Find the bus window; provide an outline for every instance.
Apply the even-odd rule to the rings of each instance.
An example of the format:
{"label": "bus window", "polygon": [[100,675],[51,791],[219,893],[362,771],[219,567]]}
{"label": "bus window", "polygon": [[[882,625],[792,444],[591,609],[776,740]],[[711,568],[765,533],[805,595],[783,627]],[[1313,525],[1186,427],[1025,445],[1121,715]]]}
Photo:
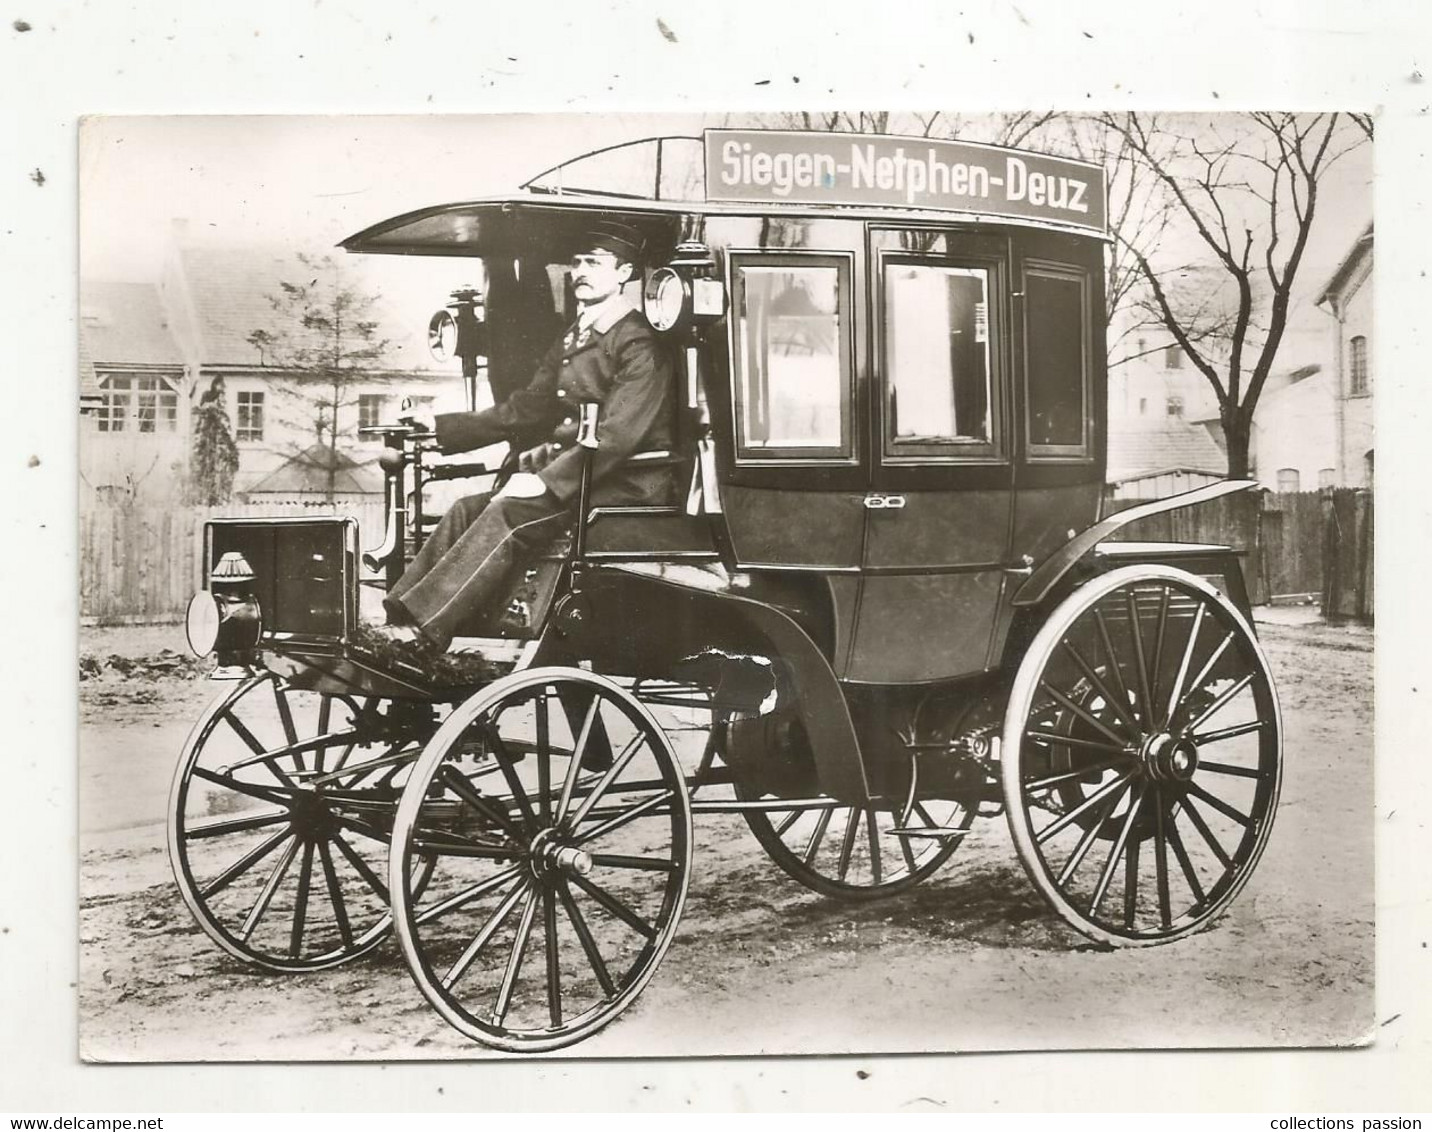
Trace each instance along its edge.
{"label": "bus window", "polygon": [[887,260],[883,272],[884,296],[883,327],[888,406],[885,453],[890,457],[915,456],[954,458],[991,455],[994,451],[992,407],[992,331],[990,317],[990,270],[983,268]]}
{"label": "bus window", "polygon": [[1030,268],[1025,271],[1026,341],[1026,438],[1030,457],[1084,457],[1088,455],[1087,407],[1089,372],[1088,300],[1086,275],[1077,269]]}
{"label": "bus window", "polygon": [[850,258],[807,254],[737,256],[733,255],[732,275],[734,307],[733,380],[738,426],[737,459],[761,462],[791,458],[853,459],[851,432],[852,377],[849,316]]}

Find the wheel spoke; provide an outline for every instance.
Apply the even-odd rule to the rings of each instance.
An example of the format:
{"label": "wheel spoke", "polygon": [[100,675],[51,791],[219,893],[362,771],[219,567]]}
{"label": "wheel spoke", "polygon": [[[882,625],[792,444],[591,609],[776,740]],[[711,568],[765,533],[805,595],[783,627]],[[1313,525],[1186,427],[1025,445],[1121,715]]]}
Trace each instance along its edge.
{"label": "wheel spoke", "polygon": [[246,942],[252,935],[262,917],[267,911],[297,852],[299,841],[295,837],[290,842],[269,876],[262,891],[250,911],[240,931],[240,939]]}
{"label": "wheel spoke", "polygon": [[1185,731],[1194,731],[1251,684],[1254,678],[1254,673],[1249,673],[1237,680],[1223,692],[1191,722],[1185,727]]}
{"label": "wheel spoke", "polygon": [[341,835],[335,832],[332,836],[332,840],[354,868],[385,905],[391,901],[386,887],[368,864],[347,842]]}
{"label": "wheel spoke", "polygon": [[287,828],[276,833],[233,863],[199,892],[206,899],[216,895],[269,854],[291,835]]}
{"label": "wheel spoke", "polygon": [[521,840],[525,840],[524,831],[494,800],[482,795],[458,769],[450,764],[444,764],[439,776],[441,782],[462,801],[487,819],[496,823],[512,837]]}
{"label": "wheel spoke", "polygon": [[447,913],[470,903],[518,878],[523,870],[523,865],[514,865],[463,890],[424,910],[414,916],[414,922],[420,925],[438,918]]}
{"label": "wheel spoke", "polygon": [[328,842],[324,840],[319,842],[320,857],[331,904],[345,950],[354,947],[354,940],[341,887],[338,881]]}
{"label": "wheel spoke", "polygon": [[[327,695],[321,695],[320,699],[316,729],[320,735],[326,735],[329,728],[331,715],[332,697]],[[327,744],[315,750],[315,770],[318,774],[324,771]]]}
{"label": "wheel spoke", "polygon": [[493,1017],[495,1024],[501,1026],[505,1020],[531,935],[537,904],[537,891],[533,887],[528,892],[507,964],[494,1006]]}
{"label": "wheel spoke", "polygon": [[1110,707],[1123,723],[1137,735],[1140,730],[1139,724],[1130,713],[1126,700],[1127,692],[1122,700],[1106,686],[1103,680],[1072,643],[1067,638],[1061,642],[1063,649],[1093,686],[1098,694]]}
{"label": "wheel spoke", "polygon": [[1191,793],[1222,814],[1246,828],[1252,825],[1252,819],[1225,801],[1218,798],[1193,782],[1188,782],[1184,784],[1185,791]]}
{"label": "wheel spoke", "polygon": [[1117,758],[1106,759],[1077,769],[1048,776],[1025,783],[1023,788],[1027,794],[1045,790],[1064,783],[1078,780],[1094,774],[1101,774],[1105,771],[1129,762],[1129,757],[1125,755]]}
{"label": "wheel spoke", "polygon": [[1104,724],[1080,705],[1043,680],[1040,685],[1058,702],[1105,736],[1111,742],[1123,750],[1127,745],[1127,740]]}
{"label": "wheel spoke", "polygon": [[657,928],[646,921],[619,899],[588,878],[573,874],[571,880],[607,911],[649,940],[655,937]]}
{"label": "wheel spoke", "polygon": [[523,883],[514,886],[493,912],[467,947],[440,980],[443,989],[450,990],[468,969],[490,939],[505,921],[522,897],[531,892],[530,883]]}
{"label": "wheel spoke", "polygon": [[1096,917],[1112,880],[1119,858],[1123,853],[1143,802],[1146,789],[1145,784],[1141,782],[1134,790],[1128,811],[1114,843],[1107,857],[1088,909],[1088,914],[1092,917]]}
{"label": "wheel spoke", "polygon": [[833,814],[833,810],[827,809],[821,812],[818,818],[816,826],[807,843],[803,856],[804,865],[811,867],[819,851]]}
{"label": "wheel spoke", "polygon": [[846,879],[851,861],[853,849],[858,832],[860,817],[859,812],[852,807],[846,811],[846,826],[840,852],[838,867],[838,875],[841,882]]}
{"label": "wheel spoke", "polygon": [[289,820],[290,814],[288,810],[238,818],[218,820],[188,827],[184,832],[185,839],[190,841],[221,836],[226,834],[262,828]]}
{"label": "wheel spoke", "polygon": [[1165,824],[1168,818],[1166,801],[1163,796],[1161,787],[1156,787],[1155,833],[1155,853],[1156,875],[1161,928],[1167,930],[1171,927],[1172,917],[1167,855],[1168,841],[1168,832]]}
{"label": "wheel spoke", "polygon": [[1124,924],[1126,928],[1133,928],[1137,909],[1137,895],[1141,841],[1135,839],[1128,846],[1125,859],[1124,896]]}
{"label": "wheel spoke", "polygon": [[665,858],[614,854],[592,854],[592,862],[598,866],[644,871],[675,872],[678,866],[676,862]]}
{"label": "wheel spoke", "polygon": [[[1201,733],[1190,733],[1186,736],[1197,746],[1201,746],[1240,736],[1262,730],[1265,726],[1265,722],[1261,720],[1254,720],[1249,722],[1230,726]],[[1214,765],[1202,761],[1200,766],[1207,766]]]}
{"label": "wheel spoke", "polygon": [[593,696],[591,700],[576,739],[563,785],[554,820],[559,824],[565,819],[579,774],[581,763],[596,720],[601,702],[601,697]]}
{"label": "wheel spoke", "polygon": [[1197,607],[1181,661],[1169,698],[1163,721],[1164,729],[1168,726],[1178,705],[1181,701],[1185,682],[1207,607],[1201,601]]}
{"label": "wheel spoke", "polygon": [[647,737],[640,731],[627,745],[573,814],[565,823],[565,829],[575,829],[583,821],[590,810],[612,785],[634,757]]}
{"label": "wheel spoke", "polygon": [[[918,870],[918,864],[909,843],[909,838],[898,836],[894,839],[898,842],[909,874],[915,874]],[[888,808],[892,818],[892,825],[900,825],[900,815],[893,804]]]}
{"label": "wheel spoke", "polygon": [[788,814],[776,828],[776,836],[784,836],[799,819],[803,815],[803,811],[797,809]]}
{"label": "wheel spoke", "polygon": [[1261,779],[1268,777],[1266,773],[1260,770],[1218,762],[1201,760],[1198,764],[1198,769],[1214,773],[1246,778]]}
{"label": "wheel spoke", "polygon": [[[290,748],[298,743],[298,736],[292,715],[291,706],[279,682],[276,678],[272,684],[277,709],[283,729],[286,742]],[[301,771],[306,769],[305,761],[300,753],[295,753],[294,758],[296,767]]]}
{"label": "wheel spoke", "polygon": [[226,711],[222,717],[239,737],[251,750],[254,754],[261,757],[257,760],[263,765],[278,779],[281,784],[290,788],[296,788],[296,782],[277,765],[276,757],[268,751],[241,720],[231,711]]}
{"label": "wheel spoke", "polygon": [[1133,778],[1135,772],[1131,770],[1107,783],[1093,794],[1089,795],[1080,805],[1061,816],[1043,830],[1036,834],[1034,839],[1038,844],[1042,844],[1072,822],[1077,820],[1081,815],[1100,803],[1107,795],[1122,787]]}
{"label": "wheel spoke", "polygon": [[1185,791],[1182,799],[1184,811],[1205,842],[1226,869],[1232,866],[1232,860],[1214,835],[1201,814],[1194,805],[1192,800]]}
{"label": "wheel spoke", "polygon": [[[1129,702],[1128,689],[1117,657],[1114,652],[1107,626],[1107,622],[1102,609],[1096,606],[1093,611],[1100,641],[1107,663],[1113,674],[1119,695],[1116,700],[1118,712],[1123,719],[1128,711]],[[1137,722],[1130,716],[1125,719],[1137,734],[1139,730]]]}
{"label": "wheel spoke", "polygon": [[289,956],[296,959],[300,956],[310,890],[314,850],[313,842],[305,840],[304,844],[294,908],[289,948]]}
{"label": "wheel spoke", "polygon": [[1092,847],[1103,824],[1121,799],[1132,787],[1126,782],[1124,788],[1113,794],[1101,805],[1063,866],[1056,882],[1062,889],[1066,886]]}
{"label": "wheel spoke", "polygon": [[874,808],[866,807],[864,811],[867,830],[872,878],[872,884],[878,887],[882,882],[882,862],[879,841],[879,833]]}
{"label": "wheel spoke", "polygon": [[1166,832],[1169,844],[1172,848],[1197,905],[1203,904],[1206,898],[1204,891],[1177,828],[1176,818],[1170,812],[1166,827]]}
{"label": "wheel spoke", "polygon": [[1140,714],[1146,726],[1153,726],[1153,703],[1148,666],[1145,652],[1136,590],[1131,586],[1126,592],[1126,603],[1129,619],[1130,636],[1134,647],[1139,693]]}
{"label": "wheel spoke", "polygon": [[609,998],[616,997],[617,990],[594,938],[576,902],[565,885],[561,885],[557,890],[569,920],[577,934],[587,959],[605,995]]}
{"label": "wheel spoke", "polygon": [[488,738],[494,749],[493,753],[500,770],[521,816],[524,826],[530,831],[535,832],[538,827],[537,819],[527,795],[515,770],[517,759],[509,753],[506,744],[502,738],[494,721],[487,725]]}
{"label": "wheel spoke", "polygon": [[194,777],[219,785],[238,793],[265,801],[281,805],[287,805],[291,796],[291,792],[286,792],[281,789],[248,782],[201,767],[194,767],[192,773]]}
{"label": "wheel spoke", "polygon": [[[1179,704],[1176,710],[1170,714],[1170,723],[1177,717],[1178,711],[1184,707],[1197,690],[1202,689],[1217,662],[1235,639],[1235,635],[1231,630],[1223,638],[1213,651],[1199,672],[1188,684],[1188,689]],[[1191,726],[1185,730],[1192,730]]]}
{"label": "wheel spoke", "polygon": [[1171,596],[1170,588],[1166,584],[1161,587],[1162,594],[1156,633],[1154,654],[1151,666],[1151,679],[1149,717],[1149,724],[1151,728],[1155,721],[1153,711],[1159,695],[1159,683]]}
{"label": "wheel spoke", "polygon": [[554,892],[550,886],[545,886],[542,890],[547,984],[550,1021],[553,1027],[560,1026],[563,1017],[562,1008],[561,978],[558,949],[556,903]]}
{"label": "wheel spoke", "polygon": [[572,839],[577,845],[595,840],[644,816],[661,805],[671,800],[674,796],[673,791],[667,790],[640,803],[623,813],[618,814],[592,829],[574,835]]}
{"label": "wheel spoke", "polygon": [[1127,753],[1130,746],[1126,743],[1110,743],[1040,730],[1027,729],[1025,735],[1044,745],[1056,745],[1105,752]]}

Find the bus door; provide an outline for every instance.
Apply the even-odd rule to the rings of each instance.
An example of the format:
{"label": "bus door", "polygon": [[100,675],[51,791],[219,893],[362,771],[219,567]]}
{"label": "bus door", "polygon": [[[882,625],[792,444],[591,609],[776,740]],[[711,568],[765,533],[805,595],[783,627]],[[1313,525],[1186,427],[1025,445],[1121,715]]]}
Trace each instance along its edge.
{"label": "bus door", "polygon": [[866,527],[857,622],[844,668],[847,679],[880,683],[914,683],[979,672],[990,664],[992,628],[1010,561],[1013,474],[1009,438],[1009,239],[936,229],[874,228],[869,232],[872,476],[865,500]]}

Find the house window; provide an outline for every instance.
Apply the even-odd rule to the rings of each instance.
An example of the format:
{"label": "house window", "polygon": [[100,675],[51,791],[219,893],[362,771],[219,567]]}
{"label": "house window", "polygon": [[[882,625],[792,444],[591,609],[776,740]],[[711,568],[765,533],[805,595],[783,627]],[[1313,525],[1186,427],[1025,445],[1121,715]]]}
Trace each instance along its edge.
{"label": "house window", "polygon": [[1318,475],[1318,485],[1320,489],[1325,488],[1334,487],[1336,480],[1336,472],[1334,468],[1324,468],[1319,470]]}
{"label": "house window", "polygon": [[143,433],[173,432],[177,430],[177,392],[169,382],[159,376],[109,376],[100,381],[102,401],[97,419],[98,431],[113,433],[128,431]]}
{"label": "house window", "polygon": [[358,402],[358,426],[360,430],[376,428],[383,424],[383,417],[386,398],[379,394],[360,394]]}
{"label": "house window", "polygon": [[1087,276],[1075,269],[1027,270],[1025,275],[1026,317],[1026,433],[1030,456],[1086,456],[1089,433],[1089,354]]}
{"label": "house window", "polygon": [[1355,396],[1366,395],[1369,391],[1369,382],[1367,348],[1367,340],[1363,335],[1351,338],[1349,345],[1350,394]]}
{"label": "house window", "polygon": [[1166,400],[1166,415],[1171,418],[1183,418],[1185,409],[1184,400],[1182,396],[1178,395],[1169,395]]}
{"label": "house window", "polygon": [[735,337],[733,386],[737,421],[737,456],[743,460],[853,457],[852,420],[853,385],[849,291],[850,263],[846,257],[805,255],[750,255],[733,262],[733,300]]}
{"label": "house window", "polygon": [[[892,457],[986,455],[993,449],[992,340],[990,321],[990,271],[986,268],[896,261],[885,266],[883,323],[888,405],[885,452]],[[1076,414],[1076,430],[1083,427]]]}
{"label": "house window", "polygon": [[1300,491],[1300,474],[1297,469],[1289,468],[1284,468],[1277,471],[1278,493],[1296,493]]}
{"label": "house window", "polygon": [[237,396],[236,429],[236,440],[243,442],[255,442],[263,440],[264,428],[264,406],[265,394],[261,391],[238,391]]}
{"label": "house window", "polygon": [[1147,397],[1140,397],[1138,403],[1138,415],[1143,416],[1147,413]]}
{"label": "house window", "polygon": [[1174,370],[1182,368],[1184,355],[1180,347],[1176,345],[1170,345],[1165,348],[1164,353],[1164,365],[1166,369]]}

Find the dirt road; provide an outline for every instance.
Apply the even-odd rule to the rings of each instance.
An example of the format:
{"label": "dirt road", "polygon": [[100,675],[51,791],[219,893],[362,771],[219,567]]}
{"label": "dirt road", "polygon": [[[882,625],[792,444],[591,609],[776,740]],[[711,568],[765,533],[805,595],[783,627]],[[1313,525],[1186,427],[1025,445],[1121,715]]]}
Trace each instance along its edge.
{"label": "dirt road", "polygon": [[[1169,946],[1112,953],[1093,950],[1045,909],[1017,863],[1003,819],[987,821],[935,878],[911,893],[859,907],[816,896],[778,872],[738,818],[697,817],[695,873],[677,940],[649,989],[623,1019],[571,1052],[577,1056],[1169,1046],[1291,1046],[1357,1042],[1372,1031],[1373,905],[1372,655],[1370,634],[1272,623],[1260,629],[1278,681],[1286,727],[1286,774],[1281,806],[1268,851],[1244,893],[1214,929]],[[175,891],[164,848],[164,813],[170,775],[186,732],[217,686],[204,680],[126,678],[109,671],[81,684],[81,1030],[84,1055],[101,1061],[487,1057],[451,1030],[425,1005],[392,941],[358,963],[312,976],[282,977],[252,972],[214,947],[195,925]],[[93,653],[153,651],[173,632],[131,631],[87,638]]]}

